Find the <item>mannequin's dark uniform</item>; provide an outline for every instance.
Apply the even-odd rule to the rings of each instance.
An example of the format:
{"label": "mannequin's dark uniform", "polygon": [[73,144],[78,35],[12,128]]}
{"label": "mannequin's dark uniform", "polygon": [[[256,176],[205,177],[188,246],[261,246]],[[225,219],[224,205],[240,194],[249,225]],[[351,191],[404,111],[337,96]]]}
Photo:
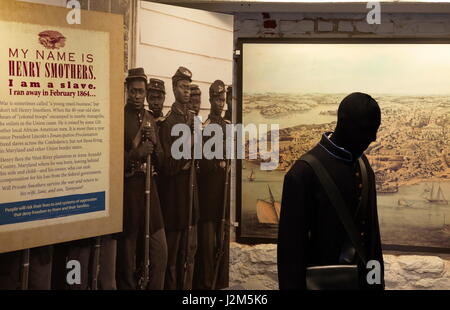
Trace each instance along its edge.
{"label": "mannequin's dark uniform", "polygon": [[[125,111],[125,150],[124,157],[126,175],[124,179],[124,221],[123,232],[116,236],[117,242],[116,279],[118,289],[125,289],[134,290],[137,286],[136,270],[140,267],[139,257],[143,257],[140,252],[144,249],[142,238],[144,233],[145,205],[145,183],[146,179],[145,172],[138,169],[132,175],[128,175],[132,168],[132,160],[129,154],[133,147],[133,141],[138,133],[142,122],[147,118],[155,130],[155,138],[156,143],[152,157],[152,165],[157,169],[163,157],[162,150],[157,136],[155,120],[151,114],[143,109],[139,112],[126,104]],[[151,191],[150,195],[151,199],[150,228],[151,235],[164,228],[156,184],[152,177]],[[145,112],[148,116],[143,116]]]}
{"label": "mannequin's dark uniform", "polygon": [[[192,278],[194,267],[194,259],[197,248],[197,239],[196,224],[198,220],[198,202],[196,174],[194,172],[194,189],[192,219],[193,228],[191,232],[189,249],[186,253],[185,247],[188,231],[189,194],[190,190],[189,185],[190,173],[190,169],[182,170],[185,165],[191,161],[188,159],[181,159],[177,160],[172,157],[171,150],[172,143],[180,137],[172,136],[171,131],[176,124],[187,124],[188,120],[188,115],[183,112],[182,103],[176,102],[172,106],[170,113],[166,116],[164,121],[160,123],[160,137],[164,155],[164,162],[159,177],[162,209],[167,238],[168,250],[168,261],[166,274],[165,289],[189,289],[192,284]],[[186,255],[189,263],[189,267],[187,273],[187,286],[182,288],[182,277]]]}
{"label": "mannequin's dark uniform", "polygon": [[[284,179],[282,203],[278,239],[278,272],[280,289],[306,289],[306,267],[324,265],[338,265],[343,244],[347,241],[347,234],[334,208],[311,167],[303,161],[297,161],[288,172]],[[335,145],[328,137],[327,133],[322,136],[319,144],[308,152],[316,157],[324,166],[336,184],[353,215],[361,197],[362,183],[357,159],[353,159],[351,153]],[[365,289],[384,289],[384,271],[378,219],[374,173],[366,157],[362,155],[368,171],[369,195],[367,208],[365,213],[356,218],[356,224],[362,238],[364,248],[368,260],[379,260],[382,269],[381,278],[381,285],[369,285],[366,280],[367,270],[356,257],[360,279],[360,288]]]}
{"label": "mannequin's dark uniform", "polygon": [[[207,290],[212,289],[212,284],[214,276],[216,261],[216,253],[220,235],[219,229],[219,225],[222,218],[225,196],[224,189],[226,174],[225,167],[226,159],[214,159],[208,160],[204,158],[200,161],[199,186],[199,208],[200,206],[198,229],[198,248],[195,260],[196,264],[194,278],[194,289],[203,290]],[[224,228],[225,233],[224,244],[224,254],[220,262],[219,273],[216,285],[216,289],[220,289],[228,287],[229,239],[229,202],[226,207],[226,224]],[[224,134],[226,132],[226,126],[230,122],[221,117],[215,117],[210,115],[203,125],[216,124],[221,126]],[[228,185],[227,194],[229,197],[229,187]],[[204,138],[204,143],[209,139]]]}

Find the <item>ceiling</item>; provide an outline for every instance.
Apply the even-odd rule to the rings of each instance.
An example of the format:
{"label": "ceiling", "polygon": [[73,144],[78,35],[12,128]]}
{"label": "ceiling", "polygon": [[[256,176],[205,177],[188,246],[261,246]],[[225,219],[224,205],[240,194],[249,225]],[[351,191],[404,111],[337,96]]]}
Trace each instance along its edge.
{"label": "ceiling", "polygon": [[[173,5],[216,12],[232,14],[246,12],[270,12],[325,13],[367,13],[372,7],[367,8],[368,1],[356,0],[336,0],[332,1],[320,0],[301,1],[291,0],[251,0],[249,1],[235,0],[153,0],[149,2],[154,2]],[[395,1],[389,0],[377,1],[381,3],[381,12],[390,13],[450,13],[450,0],[418,1],[410,1],[399,0]]]}

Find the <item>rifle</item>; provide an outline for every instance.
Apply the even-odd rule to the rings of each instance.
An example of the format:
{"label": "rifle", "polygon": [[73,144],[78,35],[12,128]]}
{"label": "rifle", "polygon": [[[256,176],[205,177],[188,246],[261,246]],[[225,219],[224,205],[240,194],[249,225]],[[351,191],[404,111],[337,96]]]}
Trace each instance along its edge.
{"label": "rifle", "polygon": [[[151,160],[151,154],[148,154],[146,161],[146,172],[145,195],[145,223],[144,230],[145,228],[144,249],[144,254],[142,270],[138,280],[138,290],[146,290],[149,282],[149,257],[150,225],[150,212],[151,204],[150,200],[151,190],[151,177],[152,173]],[[143,132],[150,130],[151,126],[151,123],[148,121],[144,128],[148,129]],[[144,141],[149,141],[150,137],[144,135]]]}
{"label": "rifle", "polygon": [[101,241],[102,237],[98,235],[95,239],[94,250],[94,254],[91,273],[92,274],[91,285],[91,290],[98,290],[98,278],[100,267],[100,255]]}
{"label": "rifle", "polygon": [[224,254],[224,248],[226,221],[226,213],[228,206],[228,195],[229,175],[231,166],[229,158],[226,162],[225,170],[226,176],[225,175],[224,192],[224,196],[222,214],[221,220],[219,224],[219,242],[217,248],[215,264],[214,276],[211,289],[215,290],[218,277],[220,264]]}
{"label": "rifle", "polygon": [[[194,199],[195,188],[195,184],[194,180],[195,176],[195,160],[194,153],[192,150],[191,155],[190,169],[189,182],[189,201],[188,224],[188,229],[186,239],[184,246],[185,246],[185,261],[183,266],[182,289],[185,290],[187,285],[188,269],[190,264],[188,260],[189,254],[189,249],[191,242],[191,238],[193,226],[192,223]],[[195,115],[194,111],[189,110],[189,112]]]}
{"label": "rifle", "polygon": [[21,275],[21,289],[24,290],[28,290],[29,271],[30,259],[30,249],[24,249],[22,252],[22,256]]}

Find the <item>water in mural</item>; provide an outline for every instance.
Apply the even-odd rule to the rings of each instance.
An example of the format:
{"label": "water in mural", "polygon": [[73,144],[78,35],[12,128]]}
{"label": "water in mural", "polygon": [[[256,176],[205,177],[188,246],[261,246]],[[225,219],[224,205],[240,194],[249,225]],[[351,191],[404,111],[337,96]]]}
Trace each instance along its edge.
{"label": "water in mural", "polygon": [[[421,96],[389,95],[370,94],[379,102],[382,112],[382,123],[377,136],[377,141],[371,144],[365,153],[370,161],[376,176],[377,197],[382,239],[383,243],[421,246],[450,247],[450,154],[449,138],[450,120],[450,97],[433,95]],[[242,236],[276,238],[283,181],[284,175],[298,158],[318,142],[323,132],[334,130],[337,108],[340,101],[348,94],[342,94],[244,93],[243,100],[243,116],[244,124],[253,123],[280,123],[280,163],[276,171],[263,171],[259,169],[259,160],[244,160],[242,174]]]}

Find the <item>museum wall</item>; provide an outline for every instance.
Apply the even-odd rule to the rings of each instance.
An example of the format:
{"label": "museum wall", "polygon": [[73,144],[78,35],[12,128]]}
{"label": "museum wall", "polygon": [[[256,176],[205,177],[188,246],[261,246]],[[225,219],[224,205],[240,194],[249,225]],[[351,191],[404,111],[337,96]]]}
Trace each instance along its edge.
{"label": "museum wall", "polygon": [[[235,45],[239,38],[393,38],[397,37],[420,38],[450,38],[450,14],[382,14],[380,25],[367,25],[365,14],[309,14],[295,13],[237,13],[234,19],[234,37]],[[393,253],[385,252],[386,289],[448,289],[450,285],[450,257],[441,255],[439,257],[434,254],[410,255],[416,253]],[[276,245],[270,244],[264,244],[253,246],[232,243],[230,258],[230,286],[241,286],[245,288],[277,289]],[[233,82],[238,83],[237,66],[234,66]]]}
{"label": "museum wall", "polygon": [[202,93],[202,101],[200,114],[205,121],[209,113],[209,87],[216,79],[220,79],[227,85],[232,85],[233,15],[220,14],[143,1],[138,1],[137,13],[136,67],[144,67],[149,78],[158,78],[165,82],[166,90],[165,111],[166,113],[174,101],[171,83],[171,78],[179,66],[185,66],[193,72],[193,83],[199,85]]}

